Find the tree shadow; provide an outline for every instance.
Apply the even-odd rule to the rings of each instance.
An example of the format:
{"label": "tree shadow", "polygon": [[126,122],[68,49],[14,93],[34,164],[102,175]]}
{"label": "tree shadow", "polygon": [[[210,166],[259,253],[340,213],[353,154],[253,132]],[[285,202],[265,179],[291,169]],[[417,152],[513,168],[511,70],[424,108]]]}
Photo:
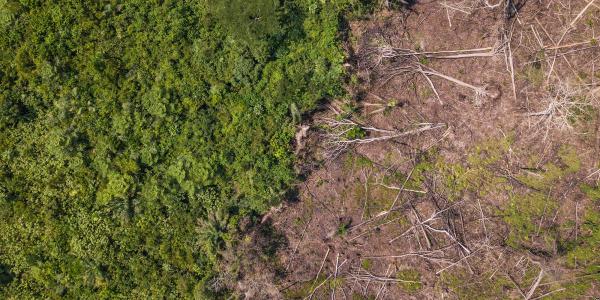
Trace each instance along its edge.
{"label": "tree shadow", "polygon": [[510,0],[506,6],[505,9],[505,15],[506,19],[511,19],[515,16],[516,16],[519,11],[524,7],[528,0]]}
{"label": "tree shadow", "polygon": [[394,9],[410,9],[420,1],[417,0],[388,0],[388,4],[389,8]]}
{"label": "tree shadow", "polygon": [[9,267],[3,264],[0,264],[0,287],[7,285],[14,279],[14,275],[11,271]]}

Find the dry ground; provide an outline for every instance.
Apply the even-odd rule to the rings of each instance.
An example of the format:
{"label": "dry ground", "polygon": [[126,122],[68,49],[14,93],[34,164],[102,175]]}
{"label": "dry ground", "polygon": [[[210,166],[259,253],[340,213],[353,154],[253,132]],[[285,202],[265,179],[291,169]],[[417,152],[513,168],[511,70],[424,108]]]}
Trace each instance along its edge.
{"label": "dry ground", "polygon": [[[600,1],[579,0],[565,1],[442,0],[417,2],[410,10],[382,10],[368,19],[352,22],[347,50],[353,55],[348,67],[353,75],[349,84],[350,98],[335,101],[312,119],[306,138],[302,137],[302,169],[308,176],[298,187],[298,200],[286,203],[264,219],[287,238],[272,260],[276,266],[259,272],[273,273],[265,282],[249,274],[240,282],[248,298],[381,299],[494,299],[587,298],[600,296],[597,272],[590,275],[582,262],[572,261],[567,245],[581,243],[587,233],[584,228],[586,213],[599,208],[582,190],[581,185],[597,186],[600,137],[597,99],[600,95]],[[268,296],[261,296],[261,290],[269,290]]]}

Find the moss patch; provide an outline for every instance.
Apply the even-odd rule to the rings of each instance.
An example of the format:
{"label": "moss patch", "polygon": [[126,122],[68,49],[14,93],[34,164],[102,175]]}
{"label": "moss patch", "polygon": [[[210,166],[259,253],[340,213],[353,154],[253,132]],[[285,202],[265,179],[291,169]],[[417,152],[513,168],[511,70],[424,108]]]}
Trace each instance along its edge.
{"label": "moss patch", "polygon": [[421,275],[417,270],[411,269],[400,270],[396,275],[397,279],[402,280],[398,283],[402,290],[408,293],[414,293],[422,288],[422,283],[420,279]]}

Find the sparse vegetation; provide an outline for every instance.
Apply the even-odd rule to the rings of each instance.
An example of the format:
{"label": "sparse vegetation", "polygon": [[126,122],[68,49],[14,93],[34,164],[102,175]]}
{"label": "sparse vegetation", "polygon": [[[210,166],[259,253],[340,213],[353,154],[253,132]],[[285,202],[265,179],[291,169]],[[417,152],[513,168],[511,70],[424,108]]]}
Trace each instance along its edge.
{"label": "sparse vegetation", "polygon": [[401,289],[411,294],[417,292],[422,286],[420,273],[416,270],[412,269],[405,269],[397,272],[396,277],[401,281],[398,283],[401,287]]}
{"label": "sparse vegetation", "polygon": [[443,273],[441,280],[442,284],[447,287],[460,299],[489,299],[502,298],[507,296],[507,290],[512,290],[514,286],[509,279],[503,276],[495,276],[491,278],[481,277],[483,278],[473,278],[467,274],[461,272],[457,273]]}

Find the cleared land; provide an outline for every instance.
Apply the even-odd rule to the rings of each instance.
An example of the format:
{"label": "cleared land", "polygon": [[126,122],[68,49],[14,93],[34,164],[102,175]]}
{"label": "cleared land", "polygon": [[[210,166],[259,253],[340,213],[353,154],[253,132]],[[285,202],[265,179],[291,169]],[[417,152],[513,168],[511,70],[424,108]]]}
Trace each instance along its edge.
{"label": "cleared land", "polygon": [[260,298],[260,292],[271,288],[274,297],[297,299],[579,299],[600,295],[600,208],[599,170],[600,132],[599,106],[600,88],[600,1],[447,1],[419,1],[408,9],[380,11],[366,19],[351,22],[347,50],[350,54],[350,97],[331,102],[300,129],[297,139],[304,159],[297,168],[306,174],[306,181],[298,185],[298,196],[271,212],[262,224],[281,236],[276,254],[254,268],[262,271],[262,279],[247,273],[240,283],[247,296]]}

